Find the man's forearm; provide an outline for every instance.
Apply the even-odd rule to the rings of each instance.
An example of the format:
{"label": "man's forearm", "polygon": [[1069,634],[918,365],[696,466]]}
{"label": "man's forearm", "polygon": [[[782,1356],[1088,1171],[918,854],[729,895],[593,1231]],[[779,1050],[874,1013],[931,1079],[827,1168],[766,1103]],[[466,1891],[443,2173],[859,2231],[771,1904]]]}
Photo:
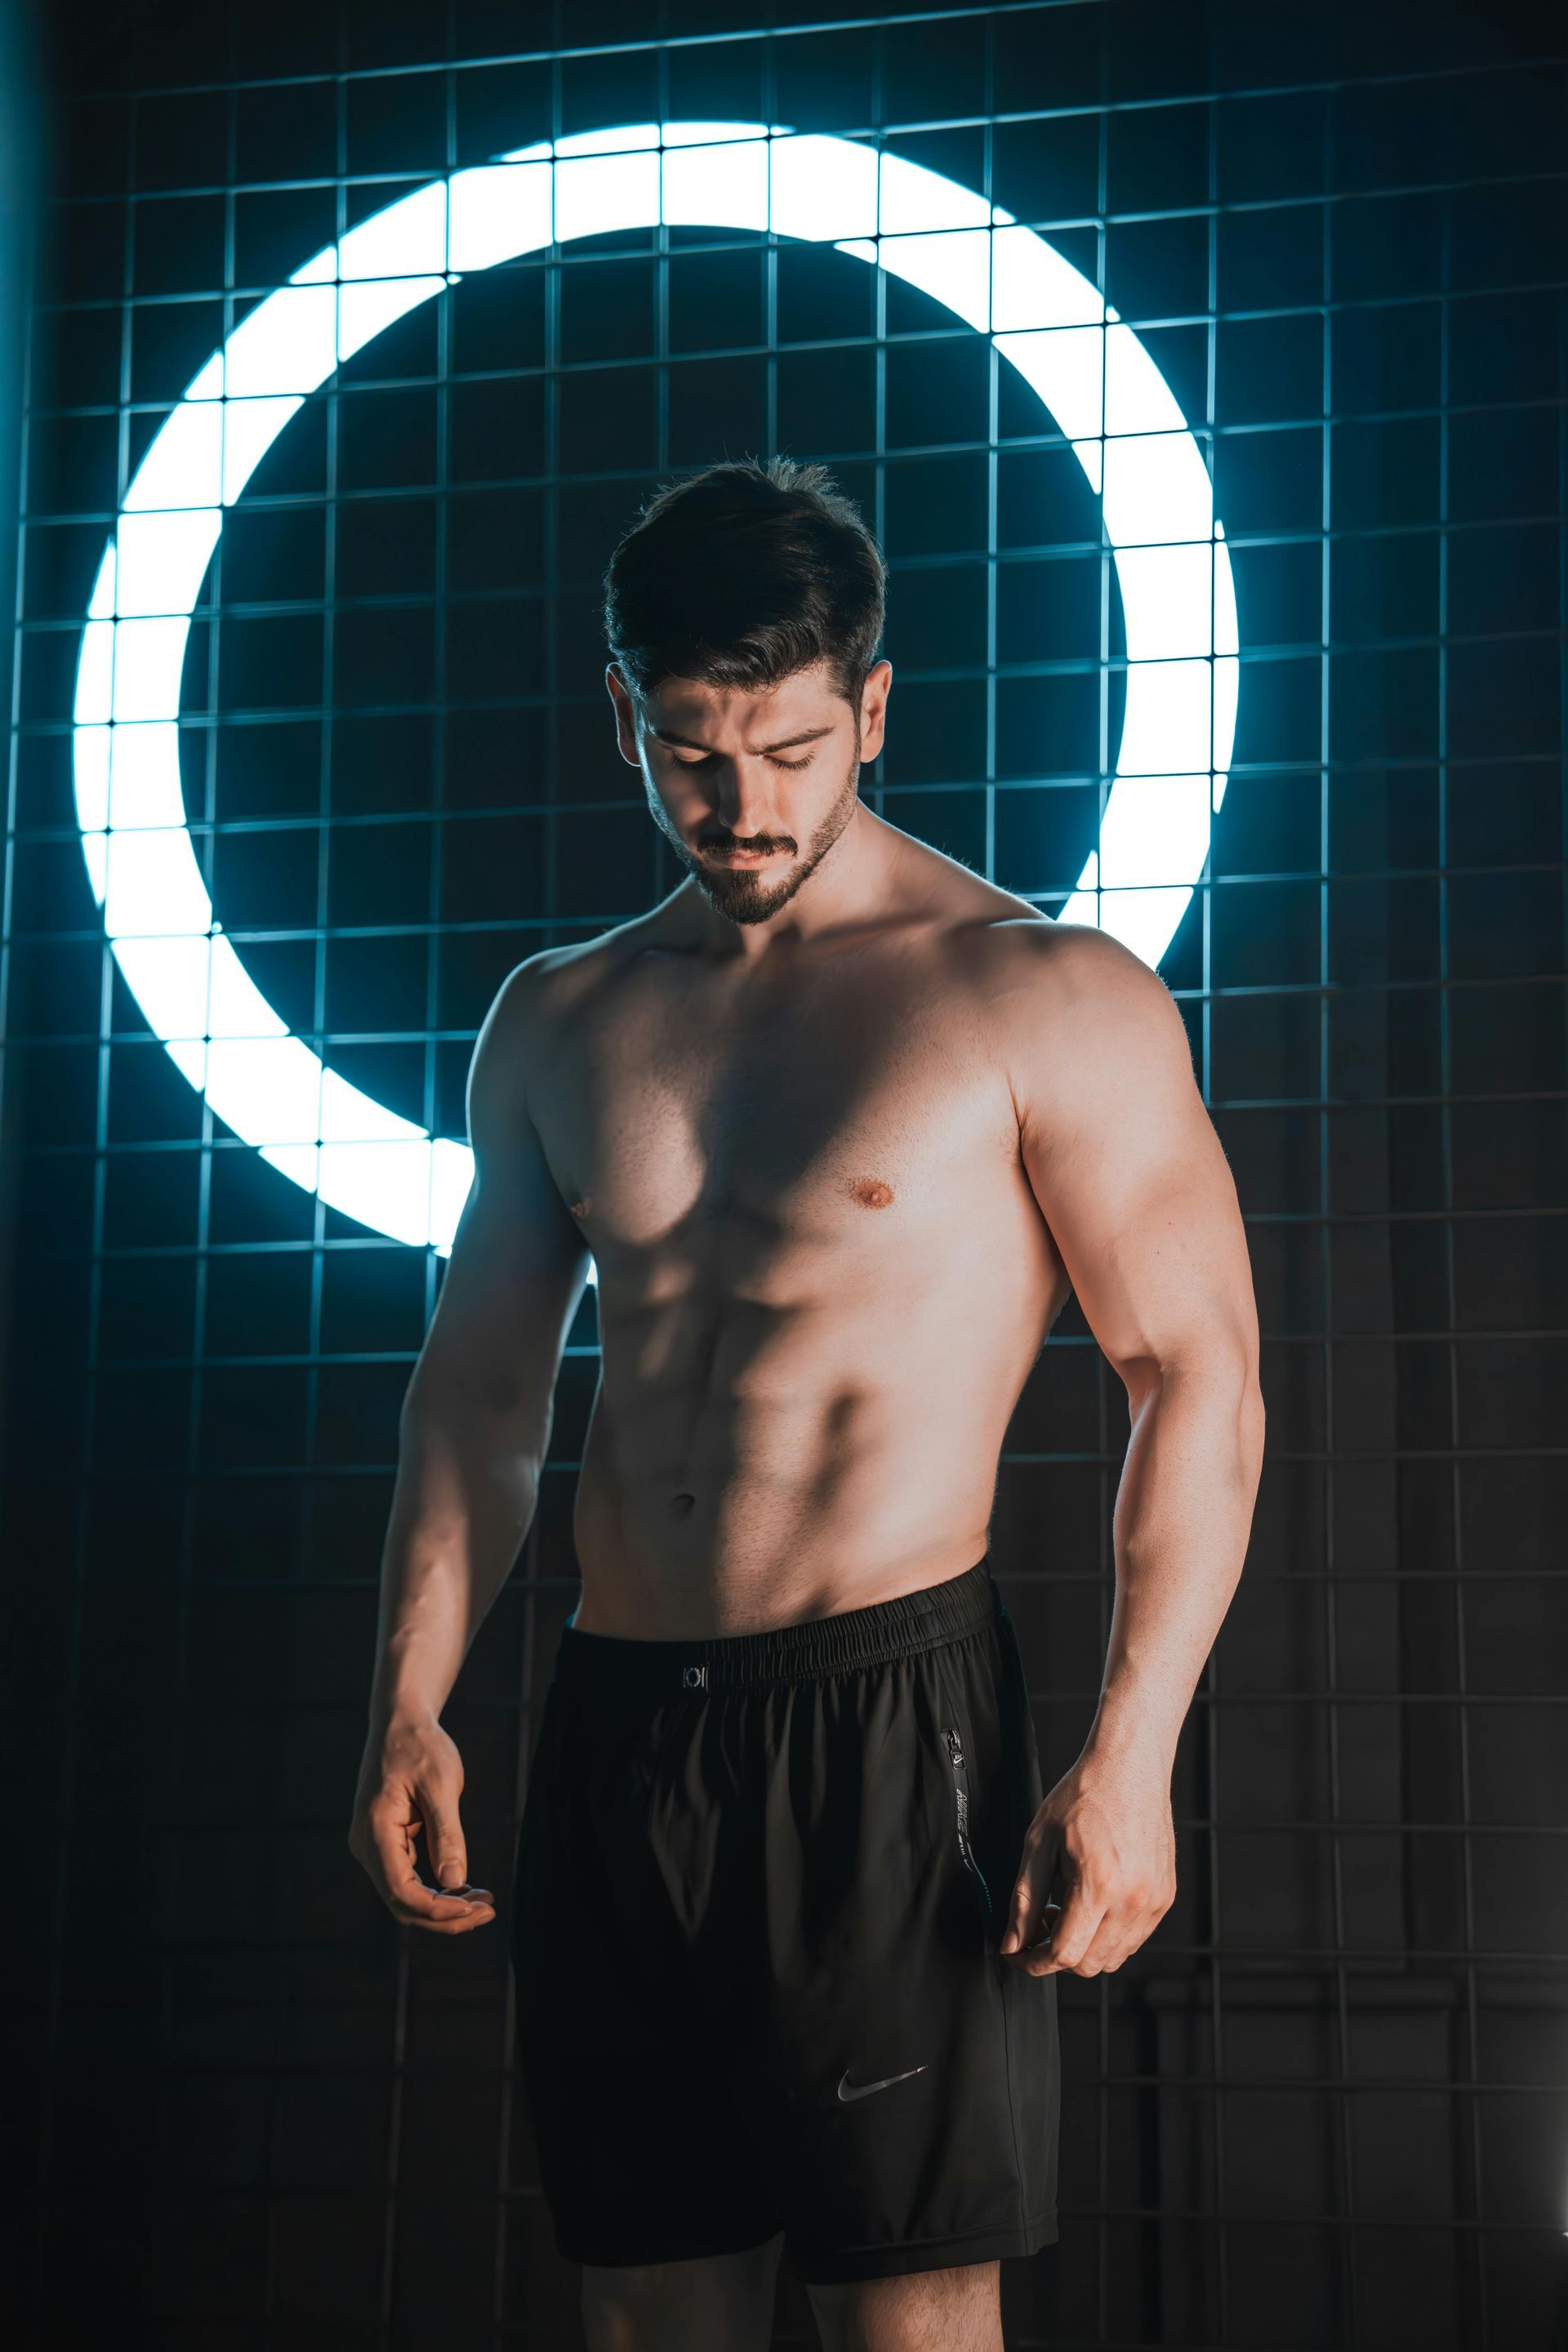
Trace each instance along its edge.
{"label": "man's forearm", "polygon": [[519,1447],[513,1428],[500,1426],[475,1401],[457,1411],[449,1398],[437,1404],[420,1399],[416,1388],[411,1390],[401,1426],[397,1478],[383,1559],[380,1610],[371,1707],[372,1723],[441,1712],[477,1630],[506,1580],[533,1517],[548,1426],[537,1444]]}
{"label": "man's forearm", "polygon": [[1263,1405],[1252,1359],[1238,1349],[1188,1360],[1162,1369],[1138,1394],[1114,1519],[1117,1590],[1100,1701],[1088,1745],[1099,1759],[1145,1762],[1168,1777],[1193,1693],[1238,1580],[1247,1549],[1262,1457]]}

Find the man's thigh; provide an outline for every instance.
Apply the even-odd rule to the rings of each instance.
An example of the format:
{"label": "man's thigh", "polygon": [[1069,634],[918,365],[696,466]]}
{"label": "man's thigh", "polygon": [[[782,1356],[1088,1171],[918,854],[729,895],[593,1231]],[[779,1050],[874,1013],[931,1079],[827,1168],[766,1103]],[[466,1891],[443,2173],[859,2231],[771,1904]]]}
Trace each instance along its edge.
{"label": "man's thigh", "polygon": [[1054,1979],[1026,1979],[994,1949],[1022,1842],[1030,1757],[1016,1741],[1004,1655],[984,1622],[969,1635],[797,1684],[784,1704],[747,1723],[739,1695],[723,1692],[725,1747],[710,1731],[709,1748],[744,1759],[754,1823],[748,1844],[696,1822],[677,1883],[712,1890],[694,1955],[726,2053],[721,2085],[741,2114],[797,2275],[807,2284],[837,2286],[1029,2254],[1054,2235],[1057,2057]]}
{"label": "man's thigh", "polygon": [[584,2265],[582,2307],[588,2352],[767,2352],[773,2334],[777,2266],[784,2242],[782,2232],[756,2246],[732,2254],[622,2268]]}
{"label": "man's thigh", "polygon": [[844,2284],[807,2286],[825,2352],[1003,2352],[998,2260]]}
{"label": "man's thigh", "polygon": [[630,1722],[580,1707],[552,1684],[536,1751],[518,1852],[513,1906],[518,2075],[539,2175],[562,2259],[621,2277],[652,2300],[680,2292],[679,2273],[746,2253],[778,2231],[780,2219],[742,2117],[723,2078],[725,2052],[704,2006],[647,1830],[645,1783],[667,1727],[664,1714]]}

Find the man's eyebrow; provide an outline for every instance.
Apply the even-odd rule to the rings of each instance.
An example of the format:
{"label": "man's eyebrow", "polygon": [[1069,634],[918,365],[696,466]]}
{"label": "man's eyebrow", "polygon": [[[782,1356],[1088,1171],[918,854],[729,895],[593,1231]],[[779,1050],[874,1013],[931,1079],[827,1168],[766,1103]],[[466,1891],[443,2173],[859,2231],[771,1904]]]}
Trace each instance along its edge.
{"label": "man's eyebrow", "polygon": [[[818,740],[833,732],[832,726],[825,726],[761,747],[759,756],[766,756]],[[672,745],[705,751],[711,748],[673,731],[655,726],[648,730],[658,740]]]}

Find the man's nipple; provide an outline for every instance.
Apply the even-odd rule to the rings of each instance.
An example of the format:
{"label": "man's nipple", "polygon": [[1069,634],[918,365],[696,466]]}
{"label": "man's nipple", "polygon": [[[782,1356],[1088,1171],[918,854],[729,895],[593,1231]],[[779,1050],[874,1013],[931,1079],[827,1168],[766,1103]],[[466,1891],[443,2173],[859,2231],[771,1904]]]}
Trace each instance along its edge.
{"label": "man's nipple", "polygon": [[859,1204],[868,1208],[879,1209],[891,1204],[895,1197],[892,1188],[882,1180],[868,1177],[853,1181],[849,1188],[853,1196]]}

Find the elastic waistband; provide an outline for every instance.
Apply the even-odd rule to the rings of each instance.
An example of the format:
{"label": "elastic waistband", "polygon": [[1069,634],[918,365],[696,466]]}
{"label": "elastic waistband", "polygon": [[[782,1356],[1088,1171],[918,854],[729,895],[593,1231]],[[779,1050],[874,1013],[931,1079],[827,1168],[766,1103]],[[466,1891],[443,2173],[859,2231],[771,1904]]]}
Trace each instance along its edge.
{"label": "elastic waistband", "polygon": [[656,1705],[684,1691],[799,1680],[902,1658],[972,1634],[991,1621],[998,1603],[988,1555],[959,1576],[867,1606],[751,1633],[695,1639],[641,1639],[587,1633],[569,1623],[563,1627],[553,1671],[558,1681],[597,1693]]}

